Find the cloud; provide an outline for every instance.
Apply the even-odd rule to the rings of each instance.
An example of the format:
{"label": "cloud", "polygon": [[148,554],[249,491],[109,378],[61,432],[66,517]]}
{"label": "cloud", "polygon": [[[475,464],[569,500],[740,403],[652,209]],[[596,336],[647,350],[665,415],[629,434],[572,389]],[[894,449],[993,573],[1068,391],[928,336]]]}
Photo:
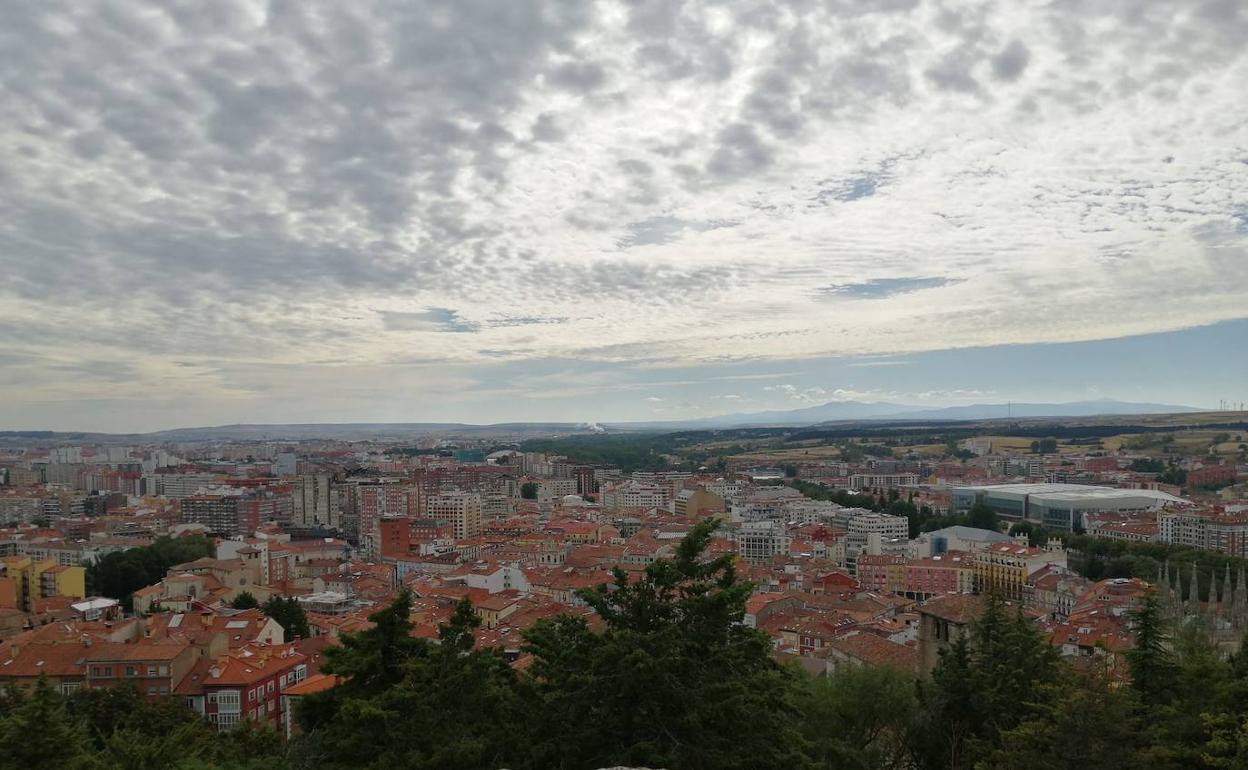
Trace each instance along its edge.
{"label": "cloud", "polygon": [[[1097,339],[1177,329],[1242,317],[1248,302],[1248,273],[1241,269],[1247,235],[1248,155],[1239,84],[1248,80],[1248,10],[1237,2],[978,4],[953,6],[934,0],[732,5],[705,0],[582,3],[563,0],[167,3],[157,6],[46,1],[10,7],[0,28],[0,272],[0,334],[10,347],[55,350],[59,361],[126,363],[62,392],[102,398],[120,388],[161,394],[175,382],[183,400],[235,399],[238,389],[274,393],[274,370],[246,365],[259,359],[316,372],[323,360],[377,368],[400,356],[495,367],[553,358],[642,367],[781,360],[786,368],[818,356],[902,355],[941,348]],[[55,370],[31,363],[6,364],[6,391],[20,414]],[[300,399],[312,409],[341,404],[338,381],[314,375]],[[249,382],[223,382],[219,366],[172,367],[170,361],[234,363]],[[417,404],[428,394],[416,380],[406,396]]]}
{"label": "cloud", "polygon": [[1017,80],[1025,70],[1030,60],[1030,50],[1019,40],[1015,39],[999,52],[991,58],[991,66],[995,77],[1001,80],[1010,81]]}

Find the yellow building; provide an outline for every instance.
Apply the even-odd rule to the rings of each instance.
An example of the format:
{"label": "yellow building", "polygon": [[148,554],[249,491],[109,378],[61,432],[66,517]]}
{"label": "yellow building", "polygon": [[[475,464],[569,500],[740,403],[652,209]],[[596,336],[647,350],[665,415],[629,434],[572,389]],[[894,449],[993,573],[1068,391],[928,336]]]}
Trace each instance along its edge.
{"label": "yellow building", "polygon": [[1023,601],[1025,594],[1025,587],[1030,575],[1045,566],[1052,564],[1067,567],[1067,555],[1065,550],[1057,547],[1045,549],[1031,547],[1017,543],[997,543],[976,552],[975,573],[977,590],[982,593],[995,592],[1007,601]]}
{"label": "yellow building", "polygon": [[0,606],[8,606],[5,602],[13,599],[15,608],[30,612],[33,601],[59,596],[85,599],[85,568],[78,566],[61,566],[53,559],[33,560],[27,556],[9,556],[0,558]]}

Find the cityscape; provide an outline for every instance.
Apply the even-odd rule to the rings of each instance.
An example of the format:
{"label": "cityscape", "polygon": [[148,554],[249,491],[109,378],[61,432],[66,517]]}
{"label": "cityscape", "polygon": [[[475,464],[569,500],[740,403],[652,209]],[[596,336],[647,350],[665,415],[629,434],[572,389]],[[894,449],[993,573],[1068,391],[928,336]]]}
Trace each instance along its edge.
{"label": "cityscape", "polygon": [[213,0],[50,0],[6,7],[0,34],[0,770],[1248,770],[1248,4],[1227,0],[990,3],[977,0]]}

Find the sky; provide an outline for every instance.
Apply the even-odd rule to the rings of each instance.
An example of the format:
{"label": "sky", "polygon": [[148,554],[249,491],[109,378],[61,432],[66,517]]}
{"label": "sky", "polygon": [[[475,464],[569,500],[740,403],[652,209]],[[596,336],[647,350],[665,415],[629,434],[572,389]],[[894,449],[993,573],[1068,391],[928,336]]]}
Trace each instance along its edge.
{"label": "sky", "polygon": [[0,428],[130,431],[243,422],[459,421],[676,419],[852,399],[931,405],[1114,398],[1215,407],[1219,399],[1248,399],[1248,6],[1238,0],[946,2],[934,0],[637,0],[252,1],[170,2],[46,0],[5,6],[0,59]]}

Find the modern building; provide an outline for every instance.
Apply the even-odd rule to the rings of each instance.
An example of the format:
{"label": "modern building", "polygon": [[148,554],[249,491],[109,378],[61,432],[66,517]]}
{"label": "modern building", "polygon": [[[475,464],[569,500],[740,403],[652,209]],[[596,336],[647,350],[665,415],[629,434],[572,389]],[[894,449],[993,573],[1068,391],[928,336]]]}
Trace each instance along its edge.
{"label": "modern building", "polygon": [[453,525],[456,539],[475,537],[481,533],[483,516],[481,499],[478,494],[462,492],[449,492],[430,497],[427,503],[427,514],[430,518],[449,521]]}
{"label": "modern building", "polygon": [[1160,540],[1164,543],[1220,552],[1225,554],[1248,559],[1248,506],[1231,506],[1204,510],[1178,509],[1163,511],[1158,518]]}
{"label": "modern building", "polygon": [[865,473],[865,474],[852,474],[849,479],[849,487],[854,490],[875,489],[889,489],[905,487],[913,487],[918,485],[918,475],[913,473]]}
{"label": "modern building", "polygon": [[746,562],[756,565],[767,564],[774,555],[788,553],[792,541],[780,523],[772,521],[743,522],[736,532],[737,552]]}
{"label": "modern building", "polygon": [[1125,489],[1075,484],[1037,483],[959,487],[952,490],[952,507],[957,512],[965,512],[978,503],[983,503],[991,508],[1003,519],[1014,522],[1027,520],[1050,528],[1071,531],[1084,529],[1084,515],[1093,512],[1109,512],[1128,513],[1160,510],[1163,506],[1187,504],[1185,500],[1160,491],[1140,489]]}

